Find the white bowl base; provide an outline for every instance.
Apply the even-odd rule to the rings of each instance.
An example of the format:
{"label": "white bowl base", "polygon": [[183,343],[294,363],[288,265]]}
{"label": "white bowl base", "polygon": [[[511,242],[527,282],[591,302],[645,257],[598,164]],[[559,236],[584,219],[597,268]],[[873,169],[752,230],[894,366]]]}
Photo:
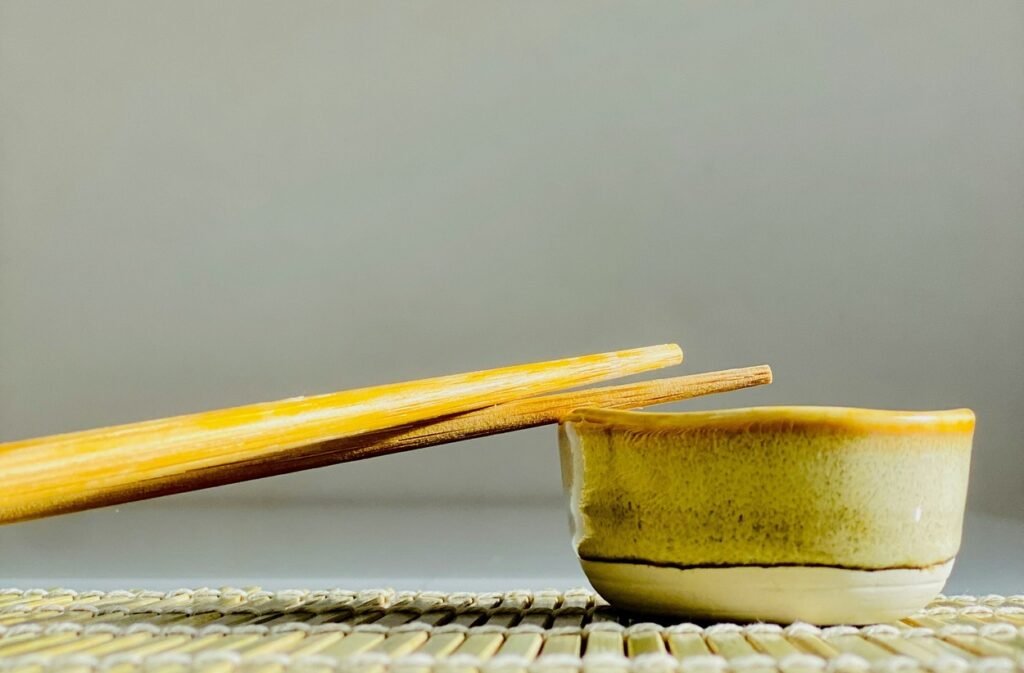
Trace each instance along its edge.
{"label": "white bowl base", "polygon": [[581,560],[583,570],[599,594],[614,606],[635,612],[716,620],[790,623],[798,621],[820,624],[868,624],[897,620],[923,607],[940,592],[953,567],[953,561],[920,569],[857,570],[828,567],[804,566],[692,568],[685,569],[636,563]]}

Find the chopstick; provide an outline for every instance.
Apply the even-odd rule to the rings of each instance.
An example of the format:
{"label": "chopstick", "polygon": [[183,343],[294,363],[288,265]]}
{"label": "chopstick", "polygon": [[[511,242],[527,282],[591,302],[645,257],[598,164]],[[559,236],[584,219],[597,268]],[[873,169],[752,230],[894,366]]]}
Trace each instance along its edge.
{"label": "chopstick", "polygon": [[675,343],[494,369],[278,401],[0,444],[0,524],[128,500],[136,484],[149,480],[184,478],[190,472],[268,458],[277,460],[292,449],[404,426],[410,424],[681,363],[683,353]]}
{"label": "chopstick", "polygon": [[576,409],[591,406],[615,409],[632,409],[767,384],[773,380],[770,366],[761,365],[536,397],[513,401],[444,418],[420,422],[406,427],[324,442],[251,460],[185,472],[167,477],[143,480],[106,498],[82,502],[68,501],[62,511],[115,504],[195,490],[386,455],[489,435],[503,433],[557,422]]}

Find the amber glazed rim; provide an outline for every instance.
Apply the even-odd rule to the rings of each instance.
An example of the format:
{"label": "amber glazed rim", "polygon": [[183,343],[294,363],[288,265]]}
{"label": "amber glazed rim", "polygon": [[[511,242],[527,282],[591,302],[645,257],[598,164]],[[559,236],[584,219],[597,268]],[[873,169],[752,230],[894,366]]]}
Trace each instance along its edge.
{"label": "amber glazed rim", "polygon": [[810,430],[829,432],[905,434],[971,434],[975,426],[975,413],[967,408],[932,411],[887,410],[851,407],[823,406],[763,406],[703,411],[659,413],[588,408],[575,410],[563,420],[564,424],[589,424],[638,431],[666,433],[701,429],[706,430],[750,431],[765,430],[779,431]]}

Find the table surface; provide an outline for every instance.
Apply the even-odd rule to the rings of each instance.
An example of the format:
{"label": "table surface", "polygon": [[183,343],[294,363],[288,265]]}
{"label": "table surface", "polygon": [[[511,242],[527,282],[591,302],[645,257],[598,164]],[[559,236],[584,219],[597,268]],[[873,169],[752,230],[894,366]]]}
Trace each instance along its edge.
{"label": "table surface", "polygon": [[912,671],[1001,673],[1024,669],[1024,596],[942,597],[927,608],[898,622],[856,628],[847,626],[820,628],[807,624],[703,624],[655,621],[616,612],[588,591],[554,592],[461,593],[366,591],[271,591],[225,589],[213,590],[83,592],[34,590],[0,592],[0,666],[17,671],[73,670],[77,673],[136,670],[282,673],[289,670],[315,671],[420,672],[522,671],[560,673],[580,671],[657,673],[661,671],[767,673]]}

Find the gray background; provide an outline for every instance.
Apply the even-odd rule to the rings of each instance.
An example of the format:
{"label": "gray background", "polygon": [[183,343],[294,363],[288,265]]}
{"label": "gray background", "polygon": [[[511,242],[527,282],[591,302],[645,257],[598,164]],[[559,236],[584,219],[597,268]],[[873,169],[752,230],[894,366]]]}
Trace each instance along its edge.
{"label": "gray background", "polygon": [[[926,409],[969,405],[979,416],[965,551],[952,588],[1009,592],[1024,589],[1024,141],[1024,4],[1017,2],[600,2],[0,2],[0,440],[592,351],[679,340],[687,354],[687,372],[770,362],[778,380],[771,387],[673,407],[809,403]],[[581,582],[568,548],[553,429],[544,429],[0,529],[0,580],[111,584],[222,581],[476,584]]]}

